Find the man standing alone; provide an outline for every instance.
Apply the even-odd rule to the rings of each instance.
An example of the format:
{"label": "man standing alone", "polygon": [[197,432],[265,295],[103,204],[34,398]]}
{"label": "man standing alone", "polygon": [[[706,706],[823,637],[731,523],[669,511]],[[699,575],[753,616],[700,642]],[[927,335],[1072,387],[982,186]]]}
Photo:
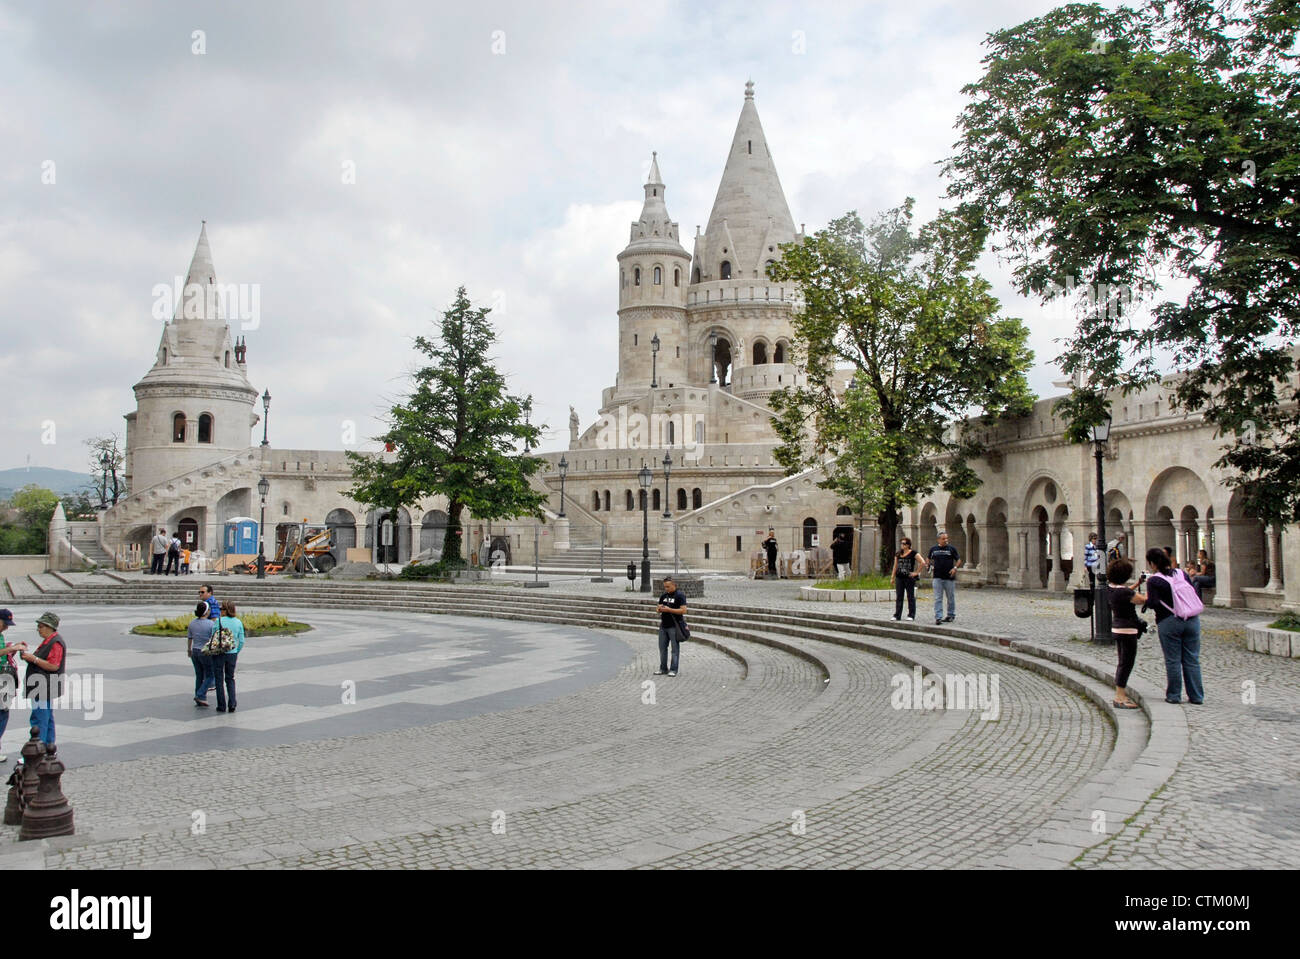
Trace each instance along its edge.
{"label": "man standing alone", "polygon": [[[662,675],[666,673],[669,677],[675,677],[678,671],[680,642],[680,623],[687,608],[686,597],[676,586],[675,582],[671,576],[665,576],[663,583],[664,592],[658,600],[657,611],[661,616],[658,638],[660,665],[655,675]],[[667,654],[670,640],[672,648],[671,666],[669,666]]]}
{"label": "man standing alone", "polygon": [[150,573],[156,575],[162,575],[164,571],[164,560],[169,547],[169,542],[164,529],[160,528],[151,541],[152,560]]}
{"label": "man standing alone", "polygon": [[848,579],[850,571],[852,546],[849,537],[841,530],[836,534],[831,547],[833,560],[836,567],[839,581]]}
{"label": "man standing alone", "polygon": [[[947,532],[939,532],[938,545],[931,548],[928,559],[933,573],[934,603],[935,621],[937,625],[943,622],[951,622],[955,620],[955,587],[956,583],[955,570],[961,566],[962,561],[957,550],[949,544]],[[944,596],[947,597],[947,616],[943,615]]]}
{"label": "man standing alone", "polygon": [[773,576],[777,576],[777,567],[776,562],[778,549],[778,545],[773,528],[769,529],[767,539],[763,541],[762,546],[766,553],[768,565],[768,573]]}

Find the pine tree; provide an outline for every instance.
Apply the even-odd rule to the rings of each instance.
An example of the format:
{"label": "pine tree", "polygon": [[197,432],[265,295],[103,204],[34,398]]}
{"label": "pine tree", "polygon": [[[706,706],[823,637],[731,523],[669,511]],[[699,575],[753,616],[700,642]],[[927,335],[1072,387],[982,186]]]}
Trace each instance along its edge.
{"label": "pine tree", "polygon": [[544,463],[527,452],[537,445],[544,427],[527,424],[533,398],[508,395],[504,376],[495,368],[489,351],[497,337],[487,318],[488,309],[473,308],[462,286],[451,307],[443,315],[436,340],[417,335],[414,347],[430,362],[413,373],[414,389],[404,403],[391,407],[388,431],[375,439],[385,445],[386,454],[347,453],[353,464],[354,485],[348,493],[358,501],[389,509],[413,505],[430,496],[443,495],[448,501],[448,524],[441,560],[443,566],[461,565],[461,515],[466,506],[476,518],[490,520],[514,516],[538,516],[546,495],[533,490],[528,480]]}

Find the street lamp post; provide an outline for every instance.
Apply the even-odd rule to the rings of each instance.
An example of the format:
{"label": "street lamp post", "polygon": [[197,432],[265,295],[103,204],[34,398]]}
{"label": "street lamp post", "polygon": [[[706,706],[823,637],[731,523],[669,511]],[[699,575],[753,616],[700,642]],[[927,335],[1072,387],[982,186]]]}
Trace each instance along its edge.
{"label": "street lamp post", "polygon": [[639,485],[641,489],[643,520],[643,554],[641,568],[641,577],[640,592],[647,593],[651,592],[650,583],[650,566],[648,554],[648,492],[653,479],[652,471],[644,463],[638,474]]}
{"label": "street lamp post", "polygon": [[671,518],[671,513],[669,507],[669,479],[672,460],[671,457],[671,448],[665,454],[663,462],[665,479],[664,502],[664,507],[663,518]]}
{"label": "street lamp post", "polygon": [[264,530],[265,522],[266,502],[270,487],[269,481],[263,476],[259,480],[257,487],[261,501],[261,515],[258,534],[259,540],[258,550],[257,571],[257,579],[265,579]]}
{"label": "street lamp post", "polygon": [[106,509],[108,504],[108,495],[107,491],[108,477],[108,472],[110,461],[110,457],[106,451],[101,455],[100,462],[102,474],[101,491],[101,509]]}
{"label": "street lamp post", "polygon": [[709,337],[710,348],[709,359],[711,376],[709,381],[711,385],[717,383],[716,358],[716,349],[718,337],[717,331],[715,330],[710,332]]}
{"label": "street lamp post", "polygon": [[656,333],[653,337],[651,342],[652,356],[652,379],[651,388],[654,389],[658,388],[657,379],[657,354],[660,348],[660,340]]}
{"label": "street lamp post", "polygon": [[558,464],[558,471],[561,481],[561,501],[560,505],[559,518],[566,518],[565,507],[565,479],[567,475],[568,465],[566,457],[562,456]]}
{"label": "street lamp post", "polygon": [[264,415],[263,419],[264,425],[264,434],[261,446],[265,447],[269,445],[267,431],[269,416],[269,406],[271,398],[269,393],[269,389],[266,389],[262,397],[264,409]]}
{"label": "street lamp post", "polygon": [[[1103,477],[1103,459],[1111,425],[1111,418],[1108,414],[1103,422],[1094,426],[1092,432],[1096,465],[1098,536],[1103,551],[1107,550],[1107,541],[1104,498],[1105,492]],[[1094,603],[1097,615],[1097,631],[1095,642],[1104,645],[1113,645],[1114,641],[1108,597],[1106,593],[1108,589],[1105,573],[1106,562],[1101,563],[1102,576],[1098,578]]]}

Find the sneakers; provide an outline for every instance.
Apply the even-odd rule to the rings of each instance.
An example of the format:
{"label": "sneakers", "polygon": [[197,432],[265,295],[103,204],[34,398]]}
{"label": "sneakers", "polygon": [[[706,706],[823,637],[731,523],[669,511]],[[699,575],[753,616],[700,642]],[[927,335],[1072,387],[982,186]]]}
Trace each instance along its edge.
{"label": "sneakers", "polygon": [[946,617],[942,620],[946,623],[950,623],[956,620],[955,614],[951,614]]}
{"label": "sneakers", "polygon": [[900,621],[900,616],[898,615],[894,615],[890,618],[894,621]]}
{"label": "sneakers", "polygon": [[652,674],[658,676],[663,675],[667,675],[666,671],[661,668],[657,670]]}
{"label": "sneakers", "polygon": [[199,707],[208,707],[209,703],[205,700],[201,700],[195,696],[194,701],[195,705]]}
{"label": "sneakers", "polygon": [[676,677],[677,675],[677,671],[675,670],[671,670],[673,671],[669,671],[667,675],[670,677]]}
{"label": "sneakers", "polygon": [[915,617],[912,615],[906,616],[906,620],[910,622],[915,620]]}
{"label": "sneakers", "polygon": [[945,621],[944,620],[940,618],[936,618],[935,621],[935,625],[939,625],[943,623]]}
{"label": "sneakers", "polygon": [[7,761],[9,756],[0,754],[0,763],[8,762]]}

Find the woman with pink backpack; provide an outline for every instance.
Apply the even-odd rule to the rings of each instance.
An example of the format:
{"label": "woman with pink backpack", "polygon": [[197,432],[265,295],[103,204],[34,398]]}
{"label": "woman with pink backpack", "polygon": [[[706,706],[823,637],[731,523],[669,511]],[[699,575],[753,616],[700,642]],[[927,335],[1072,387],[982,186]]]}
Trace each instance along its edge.
{"label": "woman with pink backpack", "polygon": [[1166,702],[1180,704],[1184,682],[1190,704],[1203,704],[1204,696],[1199,658],[1201,635],[1199,616],[1204,607],[1191,582],[1184,572],[1175,568],[1164,550],[1152,547],[1146,554],[1149,575],[1147,579],[1147,601],[1142,608],[1155,610],[1157,630],[1165,660],[1167,684]]}

